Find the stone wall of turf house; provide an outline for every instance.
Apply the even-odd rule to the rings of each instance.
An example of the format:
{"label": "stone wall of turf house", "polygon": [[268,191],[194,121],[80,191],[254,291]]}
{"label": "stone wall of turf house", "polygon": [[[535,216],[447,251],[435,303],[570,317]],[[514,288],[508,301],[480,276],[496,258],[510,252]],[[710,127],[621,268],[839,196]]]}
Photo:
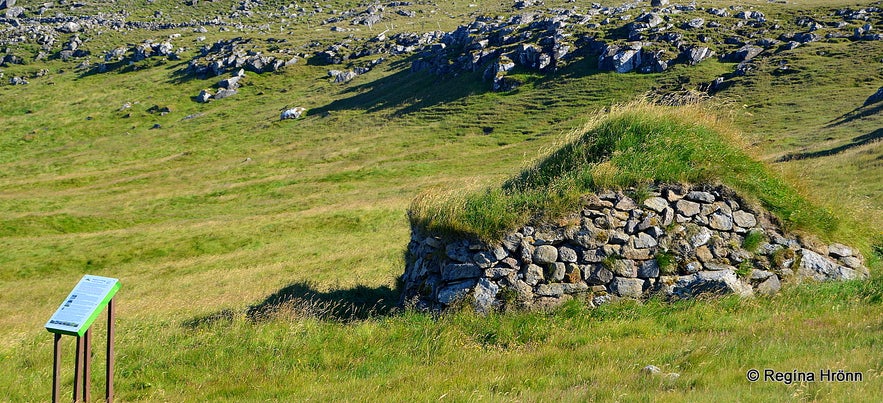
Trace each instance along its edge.
{"label": "stone wall of turf house", "polygon": [[853,248],[838,243],[824,244],[813,237],[796,235],[784,231],[771,214],[746,202],[732,190],[723,186],[662,185],[636,199],[636,189],[589,194],[584,197],[582,210],[555,221],[526,226],[506,235],[500,243],[491,245],[463,239],[447,239],[414,226],[408,247],[405,271],[401,278],[403,286],[402,303],[426,310],[442,310],[454,306],[470,305],[482,313],[497,309],[528,309],[554,306],[572,298],[583,298],[590,304],[599,304],[617,298],[646,298],[657,295],[672,299],[691,298],[706,294],[770,295],[778,292],[784,283],[808,281],[837,281],[868,278],[869,273],[861,254]]}

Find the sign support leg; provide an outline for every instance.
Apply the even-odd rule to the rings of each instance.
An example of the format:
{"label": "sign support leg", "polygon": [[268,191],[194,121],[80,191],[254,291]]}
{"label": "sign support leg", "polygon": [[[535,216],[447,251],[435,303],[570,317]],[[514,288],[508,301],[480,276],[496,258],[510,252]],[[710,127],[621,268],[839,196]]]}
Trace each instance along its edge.
{"label": "sign support leg", "polygon": [[52,402],[57,403],[59,402],[60,388],[60,376],[61,354],[60,344],[61,338],[61,334],[55,333],[54,336],[54,348],[53,371],[53,379]]}
{"label": "sign support leg", "polygon": [[111,298],[107,306],[108,315],[107,336],[107,351],[106,358],[107,362],[106,369],[106,392],[105,396],[107,403],[113,402],[114,361],[114,348],[115,328],[114,324],[115,314],[114,310],[115,306],[113,298],[112,300]]}
{"label": "sign support leg", "polygon": [[85,332],[84,337],[83,375],[83,392],[82,394],[84,402],[90,402],[91,400],[91,361],[91,328]]}
{"label": "sign support leg", "polygon": [[76,335],[75,368],[74,374],[73,397],[73,402],[79,402],[81,384],[82,382],[82,369],[83,341],[82,337]]}

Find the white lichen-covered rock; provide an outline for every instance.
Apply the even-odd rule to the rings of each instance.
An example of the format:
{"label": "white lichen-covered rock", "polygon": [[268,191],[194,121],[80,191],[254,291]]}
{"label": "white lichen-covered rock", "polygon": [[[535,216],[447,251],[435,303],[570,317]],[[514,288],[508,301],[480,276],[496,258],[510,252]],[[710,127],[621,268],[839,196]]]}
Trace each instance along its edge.
{"label": "white lichen-covered rock", "polygon": [[280,120],[293,119],[297,119],[301,117],[306,110],[305,108],[301,107],[294,107],[296,108],[287,109],[283,111],[280,115]]}
{"label": "white lichen-covered rock", "polygon": [[831,260],[826,258],[819,254],[808,249],[801,249],[799,253],[801,257],[798,269],[798,274],[806,278],[811,278],[818,281],[837,280],[839,281],[856,279],[861,277],[859,273],[852,269],[838,264]]}

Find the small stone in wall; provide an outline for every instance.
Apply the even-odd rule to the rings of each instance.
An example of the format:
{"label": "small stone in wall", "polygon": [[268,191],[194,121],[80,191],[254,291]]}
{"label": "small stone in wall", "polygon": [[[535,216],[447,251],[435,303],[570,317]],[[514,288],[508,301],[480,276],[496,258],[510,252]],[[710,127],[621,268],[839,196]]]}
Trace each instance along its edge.
{"label": "small stone in wall", "polygon": [[619,296],[629,298],[639,298],[643,295],[644,280],[635,278],[631,278],[615,277],[610,284],[611,293],[612,292]]}
{"label": "small stone in wall", "polygon": [[495,264],[499,260],[495,258],[492,252],[486,251],[481,252],[477,253],[473,256],[473,260],[475,264],[484,269],[489,268]]}
{"label": "small stone in wall", "polygon": [[850,257],[854,255],[852,249],[845,245],[837,243],[835,243],[828,246],[828,251],[831,256],[838,257]]}
{"label": "small stone in wall", "polygon": [[584,266],[584,271],[587,276],[586,280],[591,284],[598,285],[603,285],[608,283],[613,279],[613,274],[610,270],[605,267],[599,265],[594,267],[588,266]]}
{"label": "small stone in wall", "polygon": [[461,282],[451,284],[439,290],[438,297],[439,302],[446,305],[449,305],[466,297],[471,289],[477,284],[477,280],[471,280],[467,281]]}
{"label": "small stone in wall", "polygon": [[659,277],[660,273],[659,265],[655,259],[651,259],[643,262],[638,269],[637,273],[637,277],[642,278],[655,278]]}
{"label": "small stone in wall", "polygon": [[550,264],[555,262],[558,258],[558,250],[554,246],[548,245],[540,245],[533,253],[533,262],[539,264]]}
{"label": "small stone in wall", "polygon": [[774,275],[774,273],[765,270],[753,269],[749,279],[753,281],[761,281],[765,280]]}
{"label": "small stone in wall", "polygon": [[677,201],[676,206],[677,212],[681,215],[686,217],[690,217],[694,216],[700,212],[700,205],[697,203],[682,199],[682,200]]}
{"label": "small stone in wall", "polygon": [[490,268],[486,270],[484,275],[485,277],[497,280],[501,279],[505,277],[508,277],[514,273],[515,269],[511,268],[497,267],[493,267],[495,268]]}
{"label": "small stone in wall", "polygon": [[643,205],[656,212],[661,213],[664,209],[668,208],[668,202],[664,199],[660,197],[651,197],[644,201]]}
{"label": "small stone in wall", "polygon": [[777,275],[773,275],[755,287],[756,292],[763,295],[773,295],[777,293],[781,288],[781,283]]}
{"label": "small stone in wall", "polygon": [[534,264],[529,264],[525,272],[524,281],[527,285],[533,286],[537,285],[540,281],[544,280],[543,271],[541,267]]}
{"label": "small stone in wall", "polygon": [[474,307],[477,312],[482,313],[488,313],[492,308],[500,287],[494,282],[490,281],[485,278],[481,278],[475,288],[474,295]]}
{"label": "small stone in wall", "polygon": [[695,234],[690,237],[690,242],[693,247],[698,247],[706,244],[711,238],[711,231],[704,227],[699,227],[699,230]]}
{"label": "small stone in wall", "polygon": [[566,272],[566,265],[560,262],[556,262],[550,265],[550,279],[553,281],[559,282],[563,280],[565,276]]}
{"label": "small stone in wall", "polygon": [[715,201],[715,197],[711,193],[699,191],[691,191],[686,195],[686,199],[697,202],[708,203],[712,203]]}
{"label": "small stone in wall", "polygon": [[818,281],[833,280],[841,281],[860,278],[856,271],[846,267],[838,265],[818,254],[808,249],[801,249],[800,252],[801,257],[798,272],[801,276],[812,278]]}
{"label": "small stone in wall", "polygon": [[582,279],[582,273],[580,269],[577,265],[573,263],[566,264],[566,270],[565,275],[564,282],[574,284],[581,283]]}
{"label": "small stone in wall", "polygon": [[559,259],[564,262],[577,262],[578,258],[577,252],[573,249],[566,246],[563,246],[558,248]]}
{"label": "small stone in wall", "polygon": [[627,259],[638,260],[644,260],[648,259],[652,256],[650,248],[635,248],[630,245],[626,245],[626,246],[622,248],[621,255]]}
{"label": "small stone in wall", "polygon": [[651,248],[656,247],[658,243],[655,238],[646,233],[640,232],[634,239],[634,244],[635,248],[642,249]]}
{"label": "small stone in wall", "polygon": [[514,232],[509,234],[503,239],[502,244],[508,251],[513,252],[517,250],[520,245],[522,240],[524,236],[518,232]]}
{"label": "small stone in wall", "polygon": [[483,275],[484,271],[476,265],[471,263],[469,264],[450,264],[445,267],[441,274],[444,281],[451,281],[472,278],[477,278]]}
{"label": "small stone in wall", "polygon": [[723,212],[719,211],[709,216],[709,226],[713,229],[724,231],[732,230],[733,226],[733,220]]}
{"label": "small stone in wall", "polygon": [[615,206],[616,209],[622,211],[630,211],[638,207],[637,206],[633,199],[627,196],[623,195],[618,201]]}
{"label": "small stone in wall", "polygon": [[755,216],[751,213],[739,210],[733,213],[733,220],[736,225],[740,227],[749,229],[754,227],[757,223]]}
{"label": "small stone in wall", "polygon": [[633,261],[628,259],[613,259],[611,263],[609,268],[615,275],[623,277],[628,277],[632,278],[637,277],[637,271]]}
{"label": "small stone in wall", "polygon": [[626,244],[630,240],[630,236],[624,232],[620,230],[615,230],[610,234],[609,243],[623,245],[621,244]]}
{"label": "small stone in wall", "polygon": [[751,287],[738,279],[734,271],[728,270],[719,271],[701,272],[685,276],[680,276],[677,281],[666,290],[666,294],[682,298],[690,298],[705,294],[736,294],[742,296],[749,296],[753,294]]}
{"label": "small stone in wall", "polygon": [[462,242],[452,243],[447,245],[445,250],[447,257],[453,260],[458,262],[465,263],[470,261],[467,245]]}
{"label": "small stone in wall", "polygon": [[695,252],[696,256],[699,261],[703,263],[713,261],[714,257],[711,252],[711,250],[706,246],[704,245],[697,248]]}
{"label": "small stone in wall", "polygon": [[603,250],[595,249],[590,250],[583,251],[582,263],[601,263],[606,256],[603,252]]}
{"label": "small stone in wall", "polygon": [[550,284],[542,284],[537,287],[536,294],[540,296],[551,297],[561,297],[564,293],[564,285],[559,283],[554,283]]}
{"label": "small stone in wall", "polygon": [[854,269],[858,269],[862,268],[862,261],[859,259],[853,256],[848,256],[850,257],[846,257],[840,258],[841,262],[848,267]]}

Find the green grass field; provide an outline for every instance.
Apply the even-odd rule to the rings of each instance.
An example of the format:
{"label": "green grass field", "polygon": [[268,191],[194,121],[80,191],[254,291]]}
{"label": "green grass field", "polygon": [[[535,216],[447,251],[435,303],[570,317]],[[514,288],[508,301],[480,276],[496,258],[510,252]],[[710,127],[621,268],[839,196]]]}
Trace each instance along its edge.
{"label": "green grass field", "polygon": [[[217,80],[180,79],[186,61],[148,61],[137,69],[85,76],[58,60],[2,68],[6,78],[47,68],[51,73],[26,85],[0,87],[0,401],[46,401],[50,397],[52,337],[42,326],[83,273],[119,278],[116,388],[119,401],[481,400],[564,401],[605,400],[874,401],[883,395],[883,297],[879,262],[866,283],[810,284],[789,288],[776,297],[665,303],[658,301],[616,303],[590,311],[575,302],[553,312],[431,315],[392,309],[409,234],[408,207],[419,194],[496,186],[557,149],[573,133],[614,106],[661,89],[692,88],[733,70],[733,65],[712,60],[651,75],[601,73],[588,61],[575,63],[553,76],[522,74],[526,84],[512,93],[493,93],[474,75],[443,78],[408,71],[409,59],[390,60],[346,85],[330,83],[326,67],[297,64],[278,74],[248,74],[238,95],[203,105],[190,99]],[[861,106],[883,83],[883,42],[815,42],[782,55],[797,73],[776,77],[774,59],[716,96],[709,108],[746,148],[811,202],[842,217],[870,261],[879,261],[883,222],[883,147],[878,139],[883,117]],[[744,374],[751,368],[785,371],[844,370],[863,373],[863,383],[749,383]],[[482,12],[491,14],[510,7],[455,1],[442,12],[413,20],[397,19],[395,30],[417,30],[429,22],[446,31]],[[97,49],[180,33],[179,43],[195,53],[197,33],[184,29],[158,33],[109,33],[91,39]],[[755,0],[747,3],[772,14],[856,4],[849,2],[790,2],[785,6]],[[302,21],[276,36],[342,38],[351,33],[333,33]],[[103,385],[103,318],[96,322],[94,396]],[[71,393],[73,342],[65,339],[63,394]],[[298,105],[312,111],[297,121],[278,121],[281,110]],[[681,375],[677,379],[644,376],[640,369],[651,364]],[[211,31],[207,42],[243,33]],[[152,15],[133,2],[117,2],[146,16]],[[146,110],[155,105],[172,109],[164,117]],[[157,0],[169,17],[174,4]],[[228,7],[232,4],[199,2],[208,7]],[[786,155],[802,157],[776,163]]]}

